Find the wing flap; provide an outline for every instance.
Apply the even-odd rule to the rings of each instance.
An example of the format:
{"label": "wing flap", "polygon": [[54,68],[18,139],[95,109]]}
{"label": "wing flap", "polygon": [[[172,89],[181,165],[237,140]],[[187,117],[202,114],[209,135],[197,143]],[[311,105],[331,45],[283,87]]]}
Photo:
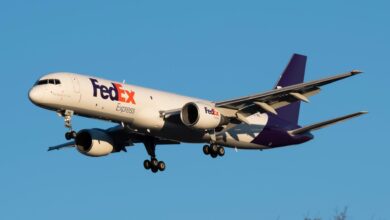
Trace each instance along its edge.
{"label": "wing flap", "polygon": [[325,121],[317,123],[307,126],[293,130],[289,131],[289,133],[293,135],[297,135],[305,133],[311,131],[317,130],[346,120],[368,113],[369,112],[363,111],[359,111],[361,112],[358,112],[340,117]]}

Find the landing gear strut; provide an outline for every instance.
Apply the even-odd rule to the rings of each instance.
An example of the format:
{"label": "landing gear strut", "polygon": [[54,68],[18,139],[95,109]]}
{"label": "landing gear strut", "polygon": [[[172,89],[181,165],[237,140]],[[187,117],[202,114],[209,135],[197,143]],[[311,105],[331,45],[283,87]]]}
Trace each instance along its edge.
{"label": "landing gear strut", "polygon": [[204,145],[203,148],[203,152],[205,155],[209,155],[213,158],[216,158],[218,156],[224,156],[225,152],[225,150],[223,146],[220,146],[216,144],[211,144],[210,146],[208,145]]}
{"label": "landing gear strut", "polygon": [[66,110],[60,114],[62,115],[60,116],[64,117],[64,119],[65,127],[69,129],[69,132],[66,132],[65,135],[65,139],[68,140],[76,138],[77,132],[72,129],[72,125],[71,120],[74,113],[74,112],[70,110]]}
{"label": "landing gear strut", "polygon": [[154,173],[158,172],[159,171],[164,171],[166,168],[166,166],[164,162],[162,161],[158,161],[155,154],[155,149],[156,145],[154,141],[152,140],[148,140],[144,142],[145,147],[147,151],[147,152],[151,158],[150,160],[145,160],[143,164],[145,169],[149,170],[149,169]]}

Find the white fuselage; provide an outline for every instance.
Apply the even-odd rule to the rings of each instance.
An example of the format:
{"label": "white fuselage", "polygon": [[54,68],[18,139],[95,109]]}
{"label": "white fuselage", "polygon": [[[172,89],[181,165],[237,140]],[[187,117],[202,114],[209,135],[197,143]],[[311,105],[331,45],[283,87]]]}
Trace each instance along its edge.
{"label": "white fuselage", "polygon": [[[155,90],[94,77],[70,73],[54,73],[43,76],[40,80],[44,80],[48,79],[57,80],[57,83],[36,84],[30,91],[29,96],[34,103],[41,107],[56,111],[60,111],[69,110],[78,115],[111,121],[124,124],[138,132],[172,140],[183,142],[206,143],[210,142],[211,138],[208,132],[187,127],[181,122],[167,120],[161,116],[161,112],[180,109],[187,103],[192,102],[200,102],[215,106],[212,102],[205,100]],[[232,147],[254,149],[267,148],[250,142],[262,131],[268,120],[267,114],[256,113],[247,117],[248,124],[239,124],[230,128],[227,128],[216,134],[216,143],[226,146]]]}

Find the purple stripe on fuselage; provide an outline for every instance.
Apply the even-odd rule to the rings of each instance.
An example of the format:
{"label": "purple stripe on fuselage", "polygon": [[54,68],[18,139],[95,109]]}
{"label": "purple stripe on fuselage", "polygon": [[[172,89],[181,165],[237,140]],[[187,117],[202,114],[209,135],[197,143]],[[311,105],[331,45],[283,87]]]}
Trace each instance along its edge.
{"label": "purple stripe on fuselage", "polygon": [[300,126],[292,124],[272,114],[268,114],[268,120],[267,124],[264,128],[259,134],[252,142],[253,143],[265,146],[272,147],[279,147],[303,143],[312,139],[313,135],[309,133],[300,135],[295,135],[293,136],[288,133],[289,130],[300,128]]}

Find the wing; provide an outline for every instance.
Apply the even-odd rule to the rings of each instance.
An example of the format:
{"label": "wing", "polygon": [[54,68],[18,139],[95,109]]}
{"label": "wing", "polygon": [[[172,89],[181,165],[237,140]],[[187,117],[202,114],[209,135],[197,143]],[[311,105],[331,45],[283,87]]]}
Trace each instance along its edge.
{"label": "wing", "polygon": [[135,143],[143,143],[151,139],[158,145],[176,144],[180,144],[180,142],[173,140],[165,139],[145,134],[145,133],[138,132],[126,126],[122,126],[120,125],[104,130],[116,141],[114,142],[118,145],[127,146],[131,146]]}
{"label": "wing", "polygon": [[309,102],[308,97],[316,94],[320,92],[320,87],[352,76],[363,72],[355,70],[349,72],[326,78],[309,82],[297,84],[281,88],[274,89],[263,93],[238,98],[219,102],[216,102],[215,105],[219,110],[227,116],[238,117],[237,112],[249,113],[253,113],[258,111],[269,112],[277,115],[276,109],[297,101],[302,101]]}
{"label": "wing", "polygon": [[[126,126],[121,126],[119,125],[105,130],[103,129],[98,129],[104,132],[111,136],[114,141],[117,151],[126,151],[126,147],[132,146],[136,143],[144,143],[152,139],[157,145],[180,144],[180,142],[161,138],[148,135],[135,131],[131,129]],[[48,151],[64,149],[65,148],[75,147],[75,142],[71,141],[66,143],[55,146],[49,147]]]}

